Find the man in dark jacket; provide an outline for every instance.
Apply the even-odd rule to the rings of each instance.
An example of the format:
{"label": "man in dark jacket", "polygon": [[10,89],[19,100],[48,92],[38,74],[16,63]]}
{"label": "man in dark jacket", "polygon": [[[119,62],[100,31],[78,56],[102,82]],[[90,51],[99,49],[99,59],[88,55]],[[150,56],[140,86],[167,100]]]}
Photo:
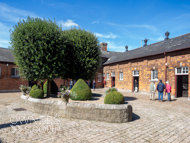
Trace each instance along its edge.
{"label": "man in dark jacket", "polygon": [[162,102],[163,102],[163,92],[165,88],[164,82],[163,84],[161,79],[160,81],[157,85],[158,96],[158,100]]}

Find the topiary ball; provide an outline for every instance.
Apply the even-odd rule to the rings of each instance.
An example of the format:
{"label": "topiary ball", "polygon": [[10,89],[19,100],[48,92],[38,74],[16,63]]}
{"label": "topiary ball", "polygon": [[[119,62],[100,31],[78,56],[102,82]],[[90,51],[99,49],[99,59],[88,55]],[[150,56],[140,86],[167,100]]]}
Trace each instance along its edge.
{"label": "topiary ball", "polygon": [[43,90],[42,90],[38,88],[34,88],[36,89],[31,89],[30,94],[29,92],[29,96],[33,97],[34,98],[43,98],[44,97],[44,93]]}
{"label": "topiary ball", "polygon": [[104,100],[104,104],[125,104],[125,100],[123,95],[119,92],[115,91],[109,93],[105,96]]}
{"label": "topiary ball", "polygon": [[36,85],[33,85],[31,90],[34,89],[38,88],[39,87],[35,84]]}
{"label": "topiary ball", "polygon": [[92,96],[91,90],[84,80],[80,79],[79,79],[72,88],[71,91],[71,92],[70,98],[73,100],[91,100]]}
{"label": "topiary ball", "polygon": [[[52,80],[51,83],[51,93],[53,94],[57,94],[58,90],[58,88],[55,82]],[[46,81],[43,86],[44,94],[47,94],[47,83],[49,82]]]}

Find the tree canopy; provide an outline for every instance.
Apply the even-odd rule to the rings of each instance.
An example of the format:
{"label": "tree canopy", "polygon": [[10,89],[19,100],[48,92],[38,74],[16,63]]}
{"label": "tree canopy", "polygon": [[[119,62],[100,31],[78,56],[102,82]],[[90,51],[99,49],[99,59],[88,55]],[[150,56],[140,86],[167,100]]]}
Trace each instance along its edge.
{"label": "tree canopy", "polygon": [[96,36],[92,33],[91,32],[80,29],[74,29],[71,29],[63,31],[63,37],[66,37],[67,40],[66,41],[64,44],[66,45],[65,51],[64,51],[66,59],[65,60],[65,64],[67,68],[67,69],[63,77],[64,78],[69,78],[77,80],[77,79],[81,78],[85,80],[92,79],[94,76],[96,72],[100,62],[100,49],[99,42]]}
{"label": "tree canopy", "polygon": [[56,78],[61,76],[59,75],[64,75],[65,67],[63,64],[65,59],[65,54],[64,52],[65,46],[64,44],[65,38],[63,37],[62,30],[59,26],[57,26],[56,22],[49,20],[37,18],[32,18],[28,17],[27,20],[20,21],[12,28],[14,28],[11,33],[11,44],[14,56],[15,56],[16,62],[20,69],[22,74],[26,79],[30,80],[47,79],[51,79]]}

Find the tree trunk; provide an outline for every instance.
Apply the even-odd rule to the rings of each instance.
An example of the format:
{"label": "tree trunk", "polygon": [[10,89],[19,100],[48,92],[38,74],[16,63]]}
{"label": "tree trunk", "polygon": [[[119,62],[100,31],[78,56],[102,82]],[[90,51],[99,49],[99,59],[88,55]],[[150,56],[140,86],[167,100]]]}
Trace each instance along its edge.
{"label": "tree trunk", "polygon": [[47,82],[47,97],[50,97],[51,91],[51,79],[48,79]]}

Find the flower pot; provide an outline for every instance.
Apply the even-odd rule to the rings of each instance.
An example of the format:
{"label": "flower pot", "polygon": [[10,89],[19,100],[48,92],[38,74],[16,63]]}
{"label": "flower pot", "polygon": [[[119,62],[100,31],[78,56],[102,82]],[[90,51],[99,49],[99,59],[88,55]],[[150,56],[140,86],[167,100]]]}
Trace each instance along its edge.
{"label": "flower pot", "polygon": [[62,101],[67,103],[69,100],[69,96],[63,96],[61,97]]}

